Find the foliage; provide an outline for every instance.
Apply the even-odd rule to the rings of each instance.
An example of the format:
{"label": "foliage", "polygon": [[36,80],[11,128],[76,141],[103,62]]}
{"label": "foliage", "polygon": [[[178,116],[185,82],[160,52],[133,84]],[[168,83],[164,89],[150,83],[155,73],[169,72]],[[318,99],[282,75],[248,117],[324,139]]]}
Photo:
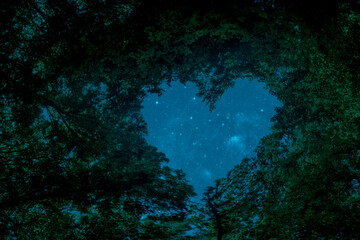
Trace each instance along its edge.
{"label": "foliage", "polygon": [[[193,238],[244,239],[358,239],[359,209],[359,74],[359,5],[354,1],[231,1],[210,1],[205,5],[190,1],[149,1],[85,0],[65,1],[45,0],[13,1],[1,1],[1,15],[0,154],[1,183],[0,188],[0,236],[5,239],[189,239]],[[145,142],[146,124],[140,115],[141,103],[148,92],[161,94],[160,83],[176,81],[197,83],[199,94],[213,110],[216,102],[238,77],[266,82],[267,87],[283,104],[273,119],[273,132],[260,141],[255,158],[245,159],[205,194],[205,208],[188,205],[193,191],[182,172],[166,166],[167,158]]]}
{"label": "foliage", "polygon": [[[215,189],[209,189],[208,198],[217,209],[223,223],[223,239],[359,239],[357,228],[358,223],[358,189],[359,185],[358,162],[359,131],[358,118],[359,107],[358,80],[358,69],[352,65],[353,58],[357,58],[358,38],[349,37],[347,26],[351,25],[350,31],[357,31],[358,25],[353,22],[355,12],[347,5],[341,5],[339,14],[332,25],[324,27],[312,36],[294,35],[294,42],[297,38],[302,39],[296,45],[295,51],[287,51],[285,57],[290,60],[302,57],[289,65],[281,65],[282,52],[278,61],[276,51],[269,54],[269,60],[262,64],[256,73],[284,105],[278,109],[273,119],[273,133],[263,138],[257,149],[257,157],[253,159],[243,159],[240,165],[234,168],[227,177],[219,181]],[[353,52],[348,49],[348,45],[354,46]],[[305,33],[311,29],[300,30]]]}
{"label": "foliage", "polygon": [[[140,114],[141,102],[145,94],[144,89],[157,85],[140,81],[133,84],[131,66],[121,67],[121,61],[128,61],[118,58],[123,52],[116,53],[117,57],[108,55],[112,50],[97,46],[95,42],[107,36],[109,17],[123,23],[122,17],[130,6],[126,5],[114,12],[108,13],[85,10],[82,2],[46,1],[28,1],[4,4],[7,21],[4,21],[2,51],[1,118],[1,143],[0,147],[1,169],[0,213],[1,238],[8,239],[125,239],[155,239],[168,239],[170,235],[184,237],[189,226],[183,222],[187,215],[187,203],[194,192],[181,171],[166,167],[167,158],[154,147],[148,145],[145,140],[146,126]],[[103,14],[93,26],[83,25],[98,14]],[[88,8],[105,7],[94,3],[89,3]],[[109,41],[117,41],[115,34]]]}

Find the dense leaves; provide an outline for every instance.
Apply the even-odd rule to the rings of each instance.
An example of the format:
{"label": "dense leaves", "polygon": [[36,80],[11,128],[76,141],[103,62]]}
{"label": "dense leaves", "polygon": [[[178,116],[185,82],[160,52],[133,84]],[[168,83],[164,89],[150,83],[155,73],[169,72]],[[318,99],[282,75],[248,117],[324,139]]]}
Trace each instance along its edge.
{"label": "dense leaves", "polygon": [[[117,35],[109,36],[107,26],[113,21],[117,21],[117,28],[122,24],[131,8],[131,4],[111,3],[111,12],[108,7],[93,3],[56,1],[28,1],[16,3],[7,3],[3,13],[8,20],[4,22],[2,46],[1,123],[1,140],[0,151],[1,165],[0,207],[1,238],[10,239],[123,239],[127,237],[134,239],[167,239],[171,236],[183,236],[190,225],[182,222],[187,214],[187,203],[193,192],[181,171],[174,171],[166,166],[167,158],[144,141],[145,125],[139,113],[145,88],[156,87],[156,83],[147,84],[145,76],[136,83],[136,75],[141,75],[140,71],[131,72],[131,66],[121,66],[122,57],[131,58],[119,50],[98,46],[98,42],[113,47],[123,47],[126,43],[120,41]],[[96,20],[90,25],[85,23],[91,19]],[[117,10],[113,10],[114,4],[120,5]],[[108,55],[113,51],[115,56]],[[112,45],[115,41],[120,43]]]}
{"label": "dense leaves", "polygon": [[[1,15],[0,154],[0,231],[4,239],[195,239],[239,239],[357,239],[359,222],[359,101],[359,45],[360,21],[359,4],[354,1],[210,1],[205,5],[190,1],[115,1],[80,0],[76,1],[1,1]],[[255,79],[265,82],[268,88],[283,104],[273,119],[273,132],[260,141],[255,158],[245,159],[205,194],[205,208],[188,204],[193,192],[182,172],[166,166],[167,158],[144,140],[146,125],[139,112],[143,98],[150,92],[161,94],[160,83],[173,81],[194,82],[199,88],[198,94],[213,108],[218,100],[237,78]]]}
{"label": "dense leaves", "polygon": [[[357,58],[357,47],[351,53],[346,46],[358,44],[358,39],[349,37],[347,26],[351,25],[350,32],[357,31],[358,25],[351,21],[359,15],[347,5],[339,4],[339,16],[333,16],[331,25],[318,29],[319,33],[299,27],[300,32],[310,31],[314,36],[284,34],[295,43],[296,49],[288,51],[283,56],[273,51],[268,55],[276,61],[270,59],[263,64],[256,74],[267,83],[269,88],[284,104],[274,117],[273,133],[263,139],[257,149],[257,157],[253,159],[243,159],[240,165],[234,168],[227,177],[219,181],[216,189],[209,189],[207,198],[215,206],[222,220],[223,239],[240,239],[244,238],[257,239],[359,239],[357,228],[359,212],[358,192],[359,182],[358,167],[359,133],[358,116],[359,110],[358,71],[357,67],[350,66],[353,58]],[[281,58],[288,60],[297,59],[286,66]],[[347,59],[342,58],[347,55]]]}

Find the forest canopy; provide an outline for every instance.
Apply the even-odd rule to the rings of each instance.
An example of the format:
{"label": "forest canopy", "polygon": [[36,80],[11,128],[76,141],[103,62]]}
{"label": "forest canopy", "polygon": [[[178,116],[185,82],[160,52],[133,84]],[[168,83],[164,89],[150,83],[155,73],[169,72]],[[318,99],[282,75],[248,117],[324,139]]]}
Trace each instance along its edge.
{"label": "forest canopy", "polygon": [[[204,4],[194,1],[132,0],[5,0],[0,2],[0,67],[0,238],[5,239],[359,239],[360,211],[360,131],[360,64],[360,5],[357,1],[245,0],[212,0]],[[200,97],[213,109],[222,95],[239,77],[264,82],[270,93],[276,96],[283,105],[277,109],[273,121],[272,133],[262,139],[256,150],[256,157],[244,159],[204,194],[204,207],[195,206],[190,200],[194,193],[183,172],[169,168],[165,155],[146,142],[147,128],[140,111],[144,97],[150,93],[162,94],[161,84],[175,81],[196,83]]]}

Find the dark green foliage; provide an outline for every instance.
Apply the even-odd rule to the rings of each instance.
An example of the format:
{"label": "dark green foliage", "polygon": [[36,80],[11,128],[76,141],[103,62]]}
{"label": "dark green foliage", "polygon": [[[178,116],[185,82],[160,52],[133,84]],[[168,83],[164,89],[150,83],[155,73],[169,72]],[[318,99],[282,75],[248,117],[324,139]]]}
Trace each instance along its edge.
{"label": "dark green foliage", "polygon": [[[190,1],[97,1],[93,0],[61,1],[50,0],[36,1],[1,1],[0,82],[0,237],[8,239],[191,239],[358,239],[359,214],[359,126],[359,45],[360,21],[359,4],[355,1],[210,1],[205,5]],[[145,142],[146,124],[139,113],[143,99],[149,91],[161,94],[160,83],[178,80],[195,82],[199,88],[198,94],[213,108],[216,102],[228,88],[232,87],[235,79],[245,77],[265,82],[268,88],[283,104],[274,117],[273,133],[261,140],[255,158],[245,159],[205,194],[205,208],[189,205],[189,198],[193,193],[182,172],[168,168],[165,156]],[[193,228],[199,229],[190,237],[187,231]]]}
{"label": "dark green foliage", "polygon": [[[3,38],[1,42],[2,49],[1,110],[1,141],[0,145],[1,171],[0,200],[1,212],[0,216],[1,238],[8,239],[123,239],[127,237],[133,239],[167,239],[172,235],[181,237],[190,226],[184,221],[187,215],[189,197],[194,194],[181,171],[175,171],[165,166],[167,158],[145,142],[146,126],[139,112],[146,88],[156,87],[157,83],[150,82],[136,69],[131,73],[135,63],[127,50],[122,50],[127,43],[121,36],[108,34],[123,31],[109,28],[121,28],[133,5],[107,2],[107,7],[93,1],[85,7],[84,2],[48,1],[26,1],[14,3],[8,3],[2,12],[6,20],[2,26]],[[114,4],[119,5],[117,10],[113,10]]]}
{"label": "dark green foliage", "polygon": [[[358,68],[351,66],[352,59],[357,58],[359,41],[349,36],[349,32],[357,30],[359,13],[346,4],[339,4],[336,16],[330,15],[331,20],[329,25],[313,31],[313,26],[298,24],[301,34],[288,32],[278,33],[279,49],[287,45],[280,36],[284,36],[297,48],[287,50],[285,54],[270,47],[261,51],[261,58],[267,59],[254,74],[265,81],[270,90],[283,102],[284,106],[278,109],[274,118],[273,133],[263,139],[257,149],[257,157],[253,159],[245,159],[229,173],[228,177],[220,180],[215,190],[209,190],[208,197],[217,208],[222,220],[223,239],[358,239],[359,235],[357,230],[359,211],[358,193],[359,185],[359,154],[359,119]],[[353,50],[348,50],[349,45],[354,46]],[[306,32],[312,33],[311,37]],[[280,60],[286,58],[286,62]],[[214,216],[214,226],[216,221]]]}

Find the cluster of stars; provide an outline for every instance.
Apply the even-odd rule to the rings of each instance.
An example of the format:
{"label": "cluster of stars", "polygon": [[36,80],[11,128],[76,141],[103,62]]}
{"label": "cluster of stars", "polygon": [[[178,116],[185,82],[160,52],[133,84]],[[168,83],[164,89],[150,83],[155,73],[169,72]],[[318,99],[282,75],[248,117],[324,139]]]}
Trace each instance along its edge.
{"label": "cluster of stars", "polygon": [[[250,136],[261,133],[265,135],[267,126],[262,119],[269,112],[264,110],[268,107],[270,101],[264,99],[266,92],[258,94],[247,89],[236,88],[227,98],[225,93],[213,112],[209,112],[208,106],[196,97],[197,90],[195,85],[189,84],[185,86],[175,82],[171,88],[164,86],[165,91],[160,100],[157,95],[150,95],[144,101],[144,119],[148,123],[149,135],[146,141],[155,146],[170,159],[170,167],[183,169],[200,197],[204,188],[213,184],[213,180],[224,176],[234,164],[238,164],[243,154],[251,152],[256,143],[254,139],[260,139],[261,136]],[[261,129],[255,134],[255,127]],[[247,95],[241,99],[241,95]]]}

